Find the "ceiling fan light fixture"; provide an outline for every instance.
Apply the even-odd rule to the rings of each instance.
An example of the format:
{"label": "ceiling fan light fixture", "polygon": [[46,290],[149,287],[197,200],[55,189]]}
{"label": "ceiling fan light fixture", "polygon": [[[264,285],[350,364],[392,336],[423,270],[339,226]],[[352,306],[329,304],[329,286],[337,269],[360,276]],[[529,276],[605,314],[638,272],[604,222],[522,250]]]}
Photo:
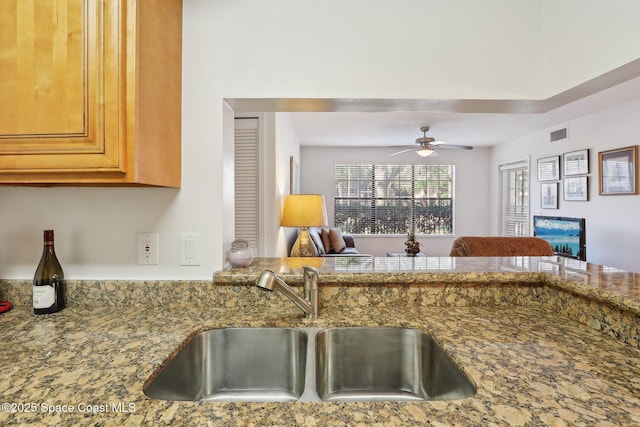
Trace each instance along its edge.
{"label": "ceiling fan light fixture", "polygon": [[434,151],[435,150],[425,147],[424,147],[417,150],[416,151],[417,154],[422,157],[427,157],[431,155]]}
{"label": "ceiling fan light fixture", "polygon": [[423,132],[423,136],[416,139],[415,142],[419,147],[404,146],[403,149],[389,155],[392,156],[411,151],[417,153],[420,157],[439,156],[439,148],[452,148],[470,150],[474,148],[472,146],[462,145],[455,145],[449,144],[445,141],[441,140],[436,140],[435,138],[426,136],[426,132],[429,130],[429,126],[424,126],[419,129]]}

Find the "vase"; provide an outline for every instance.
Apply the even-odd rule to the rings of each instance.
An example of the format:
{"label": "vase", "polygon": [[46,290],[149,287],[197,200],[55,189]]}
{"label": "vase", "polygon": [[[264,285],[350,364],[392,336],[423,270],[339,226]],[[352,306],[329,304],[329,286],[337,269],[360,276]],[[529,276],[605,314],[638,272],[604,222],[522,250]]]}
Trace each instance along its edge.
{"label": "vase", "polygon": [[407,246],[407,248],[405,250],[408,256],[414,256],[418,253],[420,252],[419,246],[415,245],[417,246]]}

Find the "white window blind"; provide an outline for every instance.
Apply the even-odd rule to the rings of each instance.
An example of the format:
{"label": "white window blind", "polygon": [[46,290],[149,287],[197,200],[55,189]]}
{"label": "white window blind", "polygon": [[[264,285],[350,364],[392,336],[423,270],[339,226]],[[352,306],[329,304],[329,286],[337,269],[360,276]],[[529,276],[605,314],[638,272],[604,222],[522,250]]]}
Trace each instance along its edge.
{"label": "white window blind", "polygon": [[502,196],[501,216],[502,228],[502,234],[505,236],[525,236],[529,235],[529,174],[527,162],[520,162],[501,166]]}
{"label": "white window blind", "polygon": [[235,202],[235,238],[246,240],[255,253],[259,253],[258,220],[259,186],[258,188],[259,164],[258,129],[258,118],[235,118],[234,152]]}
{"label": "white window blind", "polygon": [[354,234],[404,234],[411,232],[418,234],[453,234],[453,215],[454,165],[358,165],[336,164],[334,170],[335,183],[334,202],[334,224],[344,231]]}

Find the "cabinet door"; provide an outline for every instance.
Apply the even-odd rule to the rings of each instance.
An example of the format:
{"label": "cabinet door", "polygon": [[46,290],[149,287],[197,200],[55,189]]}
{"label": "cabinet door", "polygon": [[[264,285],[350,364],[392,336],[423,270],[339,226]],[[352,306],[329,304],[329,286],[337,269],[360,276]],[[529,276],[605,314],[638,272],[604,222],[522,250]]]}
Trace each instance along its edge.
{"label": "cabinet door", "polygon": [[118,0],[1,0],[0,5],[0,113],[0,173],[77,172],[112,172],[119,174],[126,173],[124,97],[124,55],[120,48],[124,39],[124,25],[119,25],[124,14],[124,1]]}

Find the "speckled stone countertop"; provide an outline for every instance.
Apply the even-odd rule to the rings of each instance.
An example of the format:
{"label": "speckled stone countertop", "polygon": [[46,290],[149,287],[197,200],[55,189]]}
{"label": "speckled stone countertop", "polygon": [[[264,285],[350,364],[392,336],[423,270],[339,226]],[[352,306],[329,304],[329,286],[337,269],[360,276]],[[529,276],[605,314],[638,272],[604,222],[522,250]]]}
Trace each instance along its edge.
{"label": "speckled stone countertop", "polygon": [[562,257],[546,257],[348,257],[304,258],[260,258],[248,268],[227,268],[214,274],[214,282],[221,284],[239,284],[254,283],[263,269],[270,269],[293,283],[301,281],[303,264],[315,267],[319,270],[320,283],[345,284],[361,283],[370,285],[381,284],[419,284],[452,283],[463,285],[467,283],[493,283],[536,282],[573,292],[573,293],[613,304],[640,315],[640,274],[628,272],[618,269]]}
{"label": "speckled stone countertop", "polygon": [[[0,396],[3,403],[0,424],[101,425],[243,425],[357,426],[374,425],[537,425],[562,426],[591,425],[640,425],[640,351],[636,345],[638,320],[633,304],[637,299],[637,275],[587,264],[573,272],[564,271],[568,266],[553,258],[448,260],[456,266],[446,272],[428,274],[416,268],[402,267],[402,271],[360,270],[341,273],[325,262],[321,268],[321,311],[318,320],[306,320],[295,306],[276,294],[266,294],[250,284],[263,268],[273,269],[294,283],[299,275],[296,260],[258,260],[250,269],[227,269],[214,275],[214,282],[70,282],[70,306],[55,315],[35,316],[23,299],[24,282],[0,281],[0,300],[11,296],[17,307],[0,316],[0,336],[4,345],[0,349]],[[142,392],[143,383],[190,334],[201,330],[228,326],[273,327],[387,326],[416,328],[431,333],[478,387],[475,397],[447,402],[346,402],[288,403],[171,402],[148,399]],[[594,316],[613,316],[606,327],[590,323]],[[165,304],[164,290],[171,295],[172,304]],[[627,331],[631,339],[621,339],[618,331]],[[372,268],[386,264],[375,259]],[[343,277],[358,274],[359,279]]]}

